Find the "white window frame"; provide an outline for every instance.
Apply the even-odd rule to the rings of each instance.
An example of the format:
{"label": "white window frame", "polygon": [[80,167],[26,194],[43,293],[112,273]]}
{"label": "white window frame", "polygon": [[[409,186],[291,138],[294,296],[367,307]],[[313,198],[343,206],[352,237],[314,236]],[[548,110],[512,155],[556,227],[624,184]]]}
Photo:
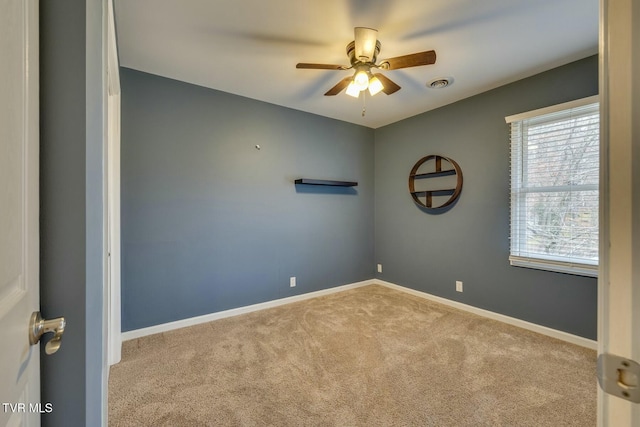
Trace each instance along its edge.
{"label": "white window frame", "polygon": [[[517,196],[514,191],[514,179],[517,179],[512,170],[511,179],[511,229],[510,234],[512,241],[510,247],[510,253],[509,260],[511,265],[516,266],[586,276],[597,277],[598,271],[598,263],[592,264],[585,263],[580,260],[572,260],[568,258],[561,260],[555,257],[537,254],[531,257],[518,255],[513,253],[514,244],[519,247],[518,242],[524,238],[525,229],[519,226],[518,220],[521,216],[521,204],[516,200],[518,196],[522,197],[527,191],[519,191]],[[521,123],[527,120],[550,114],[566,111],[599,103],[599,95],[589,97],[506,117],[505,121],[510,125],[517,122]],[[592,185],[581,185],[579,189],[568,187],[564,190],[570,191],[574,189],[581,191],[588,190],[598,190],[598,184]],[[563,187],[536,188],[536,191],[554,191],[563,190]],[[511,155],[511,162],[518,161],[518,159],[513,159],[513,149]],[[511,144],[520,143],[511,141]]]}

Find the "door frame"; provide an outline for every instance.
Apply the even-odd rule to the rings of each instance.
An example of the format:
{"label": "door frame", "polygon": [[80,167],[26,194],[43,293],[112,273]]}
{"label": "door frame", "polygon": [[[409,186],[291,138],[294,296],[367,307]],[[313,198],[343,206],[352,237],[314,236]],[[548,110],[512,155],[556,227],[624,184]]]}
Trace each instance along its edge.
{"label": "door frame", "polygon": [[[598,354],[612,352],[636,360],[640,359],[640,338],[640,334],[634,328],[640,327],[640,294],[632,298],[634,289],[640,290],[640,267],[632,263],[632,255],[640,255],[640,236],[638,220],[632,221],[633,207],[640,208],[640,195],[633,196],[634,187],[637,192],[640,161],[632,162],[632,148],[639,149],[638,136],[640,132],[632,120],[633,107],[640,108],[640,85],[633,86],[632,71],[640,71],[640,54],[631,41],[633,37],[640,40],[640,7],[638,0],[600,0],[599,47],[599,64],[601,125],[600,236],[600,261],[598,285]],[[109,265],[110,276],[118,279],[105,282],[109,296],[108,317],[108,364],[117,363],[121,345],[120,328],[120,306],[119,257],[116,268],[114,247],[118,248],[119,255],[120,224],[111,216],[115,209],[119,212],[120,196],[110,193],[117,185],[110,181],[109,213],[113,226],[110,233],[111,261]],[[605,395],[598,386],[598,427],[611,426],[630,427],[640,422],[640,405],[633,405],[613,396]],[[112,76],[118,76],[117,53],[113,23],[113,2],[108,0],[107,34],[109,68]],[[109,78],[109,134],[119,135],[120,101],[119,81],[113,92]],[[610,162],[619,158],[619,150],[626,151],[629,161],[624,167],[611,167]],[[626,295],[628,304],[619,305],[620,292]],[[119,184],[120,171],[119,167],[111,169]],[[625,197],[631,202],[625,206],[619,206]],[[617,184],[621,181],[629,184],[621,189]],[[629,257],[617,255],[627,249]],[[111,153],[110,161],[115,162],[116,154]],[[615,294],[611,292],[611,282],[616,287]],[[108,406],[105,394],[103,411]],[[115,119],[111,121],[112,114],[117,117],[117,129]],[[119,137],[117,157],[119,161]],[[622,135],[619,131],[620,126],[624,131]],[[615,193],[610,189],[616,185]],[[611,46],[617,46],[613,53]],[[609,119],[615,115],[615,122]]]}
{"label": "door frame", "polygon": [[107,23],[107,68],[108,78],[107,109],[107,178],[107,242],[107,252],[105,256],[107,268],[107,302],[108,330],[107,357],[109,366],[118,363],[121,358],[121,347],[122,343],[121,330],[121,252],[120,203],[120,94],[119,64],[116,40],[113,0],[108,0]]}
{"label": "door frame", "polygon": [[[640,355],[640,266],[632,260],[640,258],[640,188],[640,124],[633,121],[633,113],[640,111],[640,86],[634,77],[640,70],[640,54],[633,40],[640,40],[640,0],[600,0],[599,75],[601,121],[600,200],[600,261],[598,285],[598,354],[609,353],[639,361]],[[640,406],[605,393],[598,386],[598,426],[630,427],[640,425]]]}

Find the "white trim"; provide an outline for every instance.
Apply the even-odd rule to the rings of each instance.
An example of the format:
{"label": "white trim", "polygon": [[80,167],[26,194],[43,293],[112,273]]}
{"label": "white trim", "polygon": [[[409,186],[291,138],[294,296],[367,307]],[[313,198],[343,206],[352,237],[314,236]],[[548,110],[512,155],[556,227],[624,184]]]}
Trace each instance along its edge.
{"label": "white trim", "polygon": [[510,265],[520,267],[570,274],[589,277],[598,277],[598,264],[589,264],[577,262],[563,262],[550,259],[510,255],[509,257]]}
{"label": "white trim", "polygon": [[584,347],[595,350],[597,349],[597,342],[589,339],[522,320],[486,310],[419,291],[377,279],[373,283],[397,290],[467,312],[495,320],[561,340]]}
{"label": "white trim", "polygon": [[555,105],[534,110],[513,115],[505,117],[506,124],[542,115],[549,114],[568,109],[580,107],[591,104],[598,103],[600,99],[600,95],[595,95],[593,96],[579,99],[560,104]]}
{"label": "white trim", "polygon": [[[638,361],[640,354],[640,299],[638,293],[640,286],[640,265],[637,261],[640,257],[640,217],[637,210],[640,205],[640,163],[637,151],[640,146],[640,128],[636,113],[640,104],[640,85],[636,76],[640,67],[640,54],[637,43],[640,38],[640,13],[639,2],[632,0],[601,0],[600,45],[600,92],[603,96],[603,105],[601,109],[601,180],[600,255],[602,260],[599,284],[599,303],[598,310],[600,354],[611,354]],[[632,403],[613,394],[607,394],[598,387],[598,427],[640,427],[640,405]]]}
{"label": "white trim", "polygon": [[107,153],[107,195],[108,199],[107,208],[108,235],[107,239],[108,249],[107,258],[108,280],[108,293],[107,297],[108,303],[108,364],[112,365],[120,361],[121,355],[121,229],[120,212],[121,208],[120,173],[121,156],[120,143],[120,95],[109,95],[107,101],[108,108]]}
{"label": "white trim", "polygon": [[121,113],[119,67],[116,40],[113,1],[107,0],[107,33],[106,37],[107,51],[107,76],[108,80],[107,109],[107,218],[108,225],[107,250],[108,289],[107,294],[107,356],[108,364],[112,365],[119,362],[121,358],[121,258],[120,195],[120,149]]}
{"label": "white trim", "polygon": [[108,94],[111,95],[120,95],[119,63],[118,51],[117,44],[113,0],[108,0],[107,3],[107,54]]}
{"label": "white trim", "polygon": [[150,327],[130,331],[122,333],[122,340],[126,341],[146,336],[169,331],[221,319],[249,313],[335,293],[370,285],[376,284],[413,295],[451,307],[505,323],[594,350],[598,347],[596,341],[525,321],[433,295],[377,279],[371,279],[363,281],[327,289],[252,305],[223,311],[167,323]]}
{"label": "white trim", "polygon": [[[609,29],[610,25],[608,7],[609,0],[599,0],[599,49],[598,62],[599,91],[602,97],[600,105],[600,172],[599,182],[600,186],[599,199],[599,261],[597,307],[597,317],[598,355],[609,352],[609,256],[610,252],[609,247],[610,238],[609,233],[611,223],[609,214],[610,200],[609,163],[609,129],[610,93],[608,84],[609,76],[609,49],[607,45],[609,38]],[[604,427],[608,426],[610,414],[609,405],[609,398],[599,385],[597,391],[597,427]]]}
{"label": "white trim", "polygon": [[146,336],[209,322],[221,319],[240,315],[297,302],[344,291],[374,284],[373,279],[363,281],[298,295],[242,307],[227,310],[209,314],[176,321],[158,325],[125,332],[122,333],[122,340],[126,341]]}

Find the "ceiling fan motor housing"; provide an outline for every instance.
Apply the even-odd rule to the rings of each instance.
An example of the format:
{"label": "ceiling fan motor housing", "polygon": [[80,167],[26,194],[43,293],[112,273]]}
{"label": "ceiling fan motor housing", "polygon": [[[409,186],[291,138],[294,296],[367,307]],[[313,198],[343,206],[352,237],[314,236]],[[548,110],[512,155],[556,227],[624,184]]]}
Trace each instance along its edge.
{"label": "ceiling fan motor housing", "polygon": [[[356,66],[358,63],[362,63],[363,61],[360,60],[360,58],[356,58],[355,53],[355,40],[348,44],[346,48],[346,52],[352,66]],[[377,57],[381,49],[381,45],[380,41],[376,41],[376,44],[374,54],[370,61],[364,63],[369,63],[373,64],[377,61]]]}

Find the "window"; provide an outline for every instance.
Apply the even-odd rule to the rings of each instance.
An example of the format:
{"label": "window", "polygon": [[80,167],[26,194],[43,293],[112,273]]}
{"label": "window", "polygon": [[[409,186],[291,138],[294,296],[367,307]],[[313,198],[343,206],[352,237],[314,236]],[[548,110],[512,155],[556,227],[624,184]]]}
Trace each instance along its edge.
{"label": "window", "polygon": [[599,111],[598,96],[588,98],[505,118],[511,126],[511,221],[510,264],[520,266],[597,277],[598,255],[598,195],[599,173]]}

